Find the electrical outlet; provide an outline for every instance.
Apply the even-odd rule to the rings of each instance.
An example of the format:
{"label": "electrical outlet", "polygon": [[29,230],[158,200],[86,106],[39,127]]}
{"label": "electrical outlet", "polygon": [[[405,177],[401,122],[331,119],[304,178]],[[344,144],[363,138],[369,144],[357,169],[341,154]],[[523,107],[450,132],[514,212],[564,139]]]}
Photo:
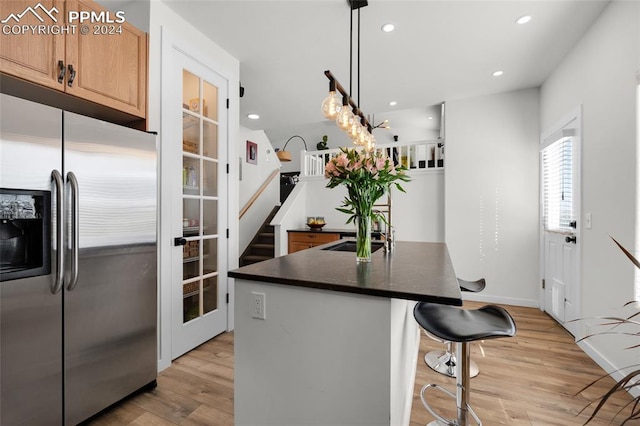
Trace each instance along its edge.
{"label": "electrical outlet", "polygon": [[265,300],[265,293],[252,292],[253,298],[252,318],[262,319],[266,319]]}

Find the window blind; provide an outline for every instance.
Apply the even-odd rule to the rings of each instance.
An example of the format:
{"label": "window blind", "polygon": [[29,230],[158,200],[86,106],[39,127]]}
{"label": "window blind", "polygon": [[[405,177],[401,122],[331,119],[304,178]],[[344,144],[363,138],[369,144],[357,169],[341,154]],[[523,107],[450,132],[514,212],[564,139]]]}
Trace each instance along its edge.
{"label": "window blind", "polygon": [[545,230],[561,232],[572,231],[570,224],[573,218],[573,137],[564,137],[552,143],[542,151],[543,179],[543,221]]}

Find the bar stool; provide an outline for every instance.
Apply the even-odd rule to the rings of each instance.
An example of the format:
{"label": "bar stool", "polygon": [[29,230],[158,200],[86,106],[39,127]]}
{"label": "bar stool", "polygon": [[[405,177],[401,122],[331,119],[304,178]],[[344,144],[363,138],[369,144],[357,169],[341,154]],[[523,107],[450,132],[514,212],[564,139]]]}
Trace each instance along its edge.
{"label": "bar stool", "polygon": [[[446,350],[437,350],[431,351],[425,354],[424,359],[425,363],[433,370],[441,374],[454,378],[456,377],[455,373],[456,359],[454,352],[452,350],[452,342],[434,339],[446,344]],[[470,292],[481,292],[486,286],[486,281],[483,277],[475,281],[469,281],[458,278],[458,283],[461,291]],[[471,360],[470,369],[470,377],[473,378],[479,374],[479,368],[475,362]],[[430,338],[434,337],[426,333]]]}
{"label": "bar stool", "polygon": [[[418,302],[414,309],[414,316],[419,325],[429,333],[443,340],[456,343],[456,351],[459,361],[456,365],[456,394],[437,384],[427,384],[422,387],[420,394],[423,405],[436,419],[427,426],[445,425],[452,426],[469,426],[469,413],[479,426],[483,425],[469,404],[470,388],[470,343],[477,340],[510,337],[516,335],[516,326],[514,320],[504,308],[494,305],[486,305],[477,309],[468,310],[448,305],[424,302]],[[457,416],[455,420],[446,419],[435,412],[426,401],[425,394],[429,388],[436,388],[456,400]]]}

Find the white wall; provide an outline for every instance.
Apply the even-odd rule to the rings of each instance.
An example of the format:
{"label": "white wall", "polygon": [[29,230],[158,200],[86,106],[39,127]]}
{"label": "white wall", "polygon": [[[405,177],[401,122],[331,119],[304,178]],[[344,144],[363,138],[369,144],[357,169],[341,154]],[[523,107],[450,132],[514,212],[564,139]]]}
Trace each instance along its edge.
{"label": "white wall", "polygon": [[[569,111],[581,104],[583,113],[582,178],[582,213],[592,213],[592,229],[585,229],[581,220],[582,250],[582,317],[586,318],[601,315],[621,314],[619,307],[633,298],[633,267],[608,236],[614,237],[633,252],[638,253],[635,243],[635,228],[638,215],[636,208],[636,154],[637,146],[636,123],[636,74],[640,68],[640,2],[613,1],[541,88],[541,126],[544,131]],[[638,342],[611,337],[590,339],[586,343],[591,354],[606,368],[618,368],[637,363],[637,350],[622,349]]]}
{"label": "white wall", "polygon": [[445,242],[445,212],[444,208],[445,174],[441,172],[409,172],[413,181],[401,184],[407,193],[402,193],[394,188],[392,194],[392,219],[395,230],[395,237],[397,241],[412,241]]}
{"label": "white wall", "polygon": [[[237,150],[239,156],[237,161],[240,168],[240,175],[238,199],[239,203],[239,210],[243,208],[273,171],[280,169],[280,163],[269,140],[263,131],[252,131],[244,127],[240,127],[240,135]],[[252,205],[242,218],[239,225],[239,252],[242,253],[246,248],[268,215],[275,206],[280,204],[279,199],[280,186],[279,181],[279,176],[276,176],[258,199]],[[257,165],[246,162],[246,141],[256,142],[258,146]]]}
{"label": "white wall", "polygon": [[[162,33],[168,31],[184,42],[185,49],[228,80],[229,87],[230,107],[228,113],[228,141],[237,141],[239,137],[239,99],[237,90],[232,89],[239,87],[239,62],[210,40],[206,38],[160,1],[151,1],[149,5],[150,17],[149,41],[148,108],[148,129],[159,131],[161,127],[162,79]],[[159,251],[160,260],[159,281],[159,371],[167,367],[171,364],[171,304],[172,250],[181,250],[173,247],[172,238],[180,228],[179,218],[172,217],[170,213],[173,203],[181,203],[181,200],[172,200],[171,195],[170,170],[163,169],[169,159],[163,158],[162,145],[177,142],[164,140],[161,131],[159,136],[161,168],[160,173],[160,220]],[[229,269],[236,267],[238,262],[238,169],[237,159],[237,143],[229,143],[228,150],[230,169],[228,194],[229,204],[228,212],[230,236],[228,243]],[[233,280],[229,279],[230,302],[228,327],[233,328]],[[221,285],[225,285],[226,276],[220,279]]]}
{"label": "white wall", "polygon": [[462,279],[475,279],[483,277],[487,280],[487,288],[474,299],[526,306],[539,306],[538,189],[539,94],[537,89],[524,90],[462,100],[447,102],[445,154],[445,236],[456,273]]}
{"label": "white wall", "polygon": [[278,257],[288,254],[288,234],[287,230],[292,229],[298,229],[304,227],[306,215],[307,181],[302,180],[293,189],[273,219],[271,223],[274,227],[275,239],[275,256]]}

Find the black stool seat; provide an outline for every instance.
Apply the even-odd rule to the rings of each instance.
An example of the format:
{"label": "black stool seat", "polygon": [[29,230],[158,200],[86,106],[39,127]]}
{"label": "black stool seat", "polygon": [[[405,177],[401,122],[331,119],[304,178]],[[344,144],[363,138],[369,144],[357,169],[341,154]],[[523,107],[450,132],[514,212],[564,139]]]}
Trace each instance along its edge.
{"label": "black stool seat", "polygon": [[471,342],[477,340],[504,337],[513,337],[516,333],[516,326],[513,320],[506,310],[496,305],[487,305],[478,309],[468,310],[452,306],[426,302],[418,302],[414,309],[414,316],[419,325],[428,332],[446,341],[459,342]]}
{"label": "black stool seat", "polygon": [[[454,378],[456,377],[456,356],[452,348],[453,342],[449,341],[445,341],[425,331],[426,335],[433,339],[446,344],[446,350],[435,350],[427,352],[424,357],[425,362],[430,368],[439,373]],[[460,278],[457,278],[458,283],[461,291],[466,292],[481,292],[486,286],[486,280],[483,278],[473,281],[464,280]],[[474,377],[478,375],[480,370],[477,364],[473,361],[469,360],[470,377]]]}
{"label": "black stool seat", "polygon": [[469,281],[458,278],[458,283],[461,291],[472,292],[479,292],[483,290],[486,286],[486,281],[483,277],[478,280],[474,281]]}

